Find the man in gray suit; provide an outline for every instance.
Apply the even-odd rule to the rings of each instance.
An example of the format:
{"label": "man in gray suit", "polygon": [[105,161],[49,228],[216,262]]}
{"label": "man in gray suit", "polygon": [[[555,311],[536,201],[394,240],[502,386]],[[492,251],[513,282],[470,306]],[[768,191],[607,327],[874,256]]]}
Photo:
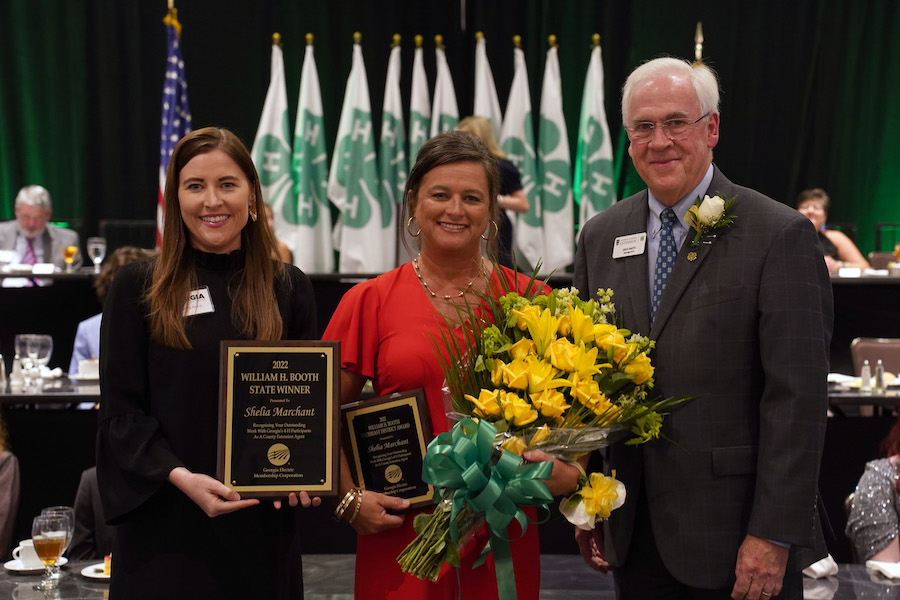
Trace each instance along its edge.
{"label": "man in gray suit", "polygon": [[[40,185],[30,185],[22,188],[17,195],[15,202],[16,220],[0,223],[0,250],[14,251],[16,264],[52,263],[63,270],[66,266],[62,252],[63,248],[70,245],[79,246],[79,235],[73,230],[47,224],[52,215],[52,200],[47,190]],[[80,253],[74,266],[81,265]]]}
{"label": "man in gray suit", "polygon": [[[601,530],[575,532],[584,560],[597,570],[613,569],[620,600],[678,598],[727,598],[760,600],[803,597],[798,551],[813,546],[823,547],[816,508],[817,480],[826,424],[828,359],[833,316],[831,287],[814,227],[796,211],[753,190],[733,184],[712,164],[712,151],[719,139],[718,81],[709,67],[661,57],[636,68],[624,85],[622,108],[633,164],[649,189],[613,205],[584,225],[576,255],[574,283],[584,297],[593,297],[599,288],[612,288],[621,326],[644,333],[657,341],[653,354],[656,389],[663,396],[700,395],[667,415],[660,440],[640,446],[608,448],[607,464],[627,486],[628,498]],[[696,199],[709,195],[733,200],[731,225],[706,230],[697,241],[685,215]]]}

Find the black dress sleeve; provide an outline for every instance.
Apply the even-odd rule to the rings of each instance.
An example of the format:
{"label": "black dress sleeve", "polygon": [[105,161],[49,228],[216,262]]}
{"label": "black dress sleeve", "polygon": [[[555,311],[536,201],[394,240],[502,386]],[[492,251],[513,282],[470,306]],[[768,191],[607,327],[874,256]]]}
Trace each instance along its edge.
{"label": "black dress sleeve", "polygon": [[97,470],[104,511],[109,523],[113,523],[143,504],[166,482],[170,471],[183,464],[175,454],[161,431],[159,421],[150,411],[148,356],[150,343],[149,326],[143,296],[150,279],[150,268],[147,263],[134,262],[121,268],[112,282],[105,304],[101,326],[101,400],[97,444]]}
{"label": "black dress sleeve", "polygon": [[309,279],[299,268],[287,264],[287,273],[290,280],[290,287],[282,285],[278,295],[284,322],[284,338],[294,340],[318,340],[317,325],[317,310],[315,297],[312,285]]}

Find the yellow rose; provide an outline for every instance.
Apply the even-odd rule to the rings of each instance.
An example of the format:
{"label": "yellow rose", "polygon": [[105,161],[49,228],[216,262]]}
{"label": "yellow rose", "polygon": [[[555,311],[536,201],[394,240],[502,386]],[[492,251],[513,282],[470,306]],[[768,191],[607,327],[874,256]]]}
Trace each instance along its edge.
{"label": "yellow rose", "polygon": [[500,414],[500,406],[498,398],[498,390],[488,390],[481,388],[478,399],[466,393],[464,397],[475,405],[474,413],[478,416],[486,418],[495,417]]}
{"label": "yellow rose", "polygon": [[610,325],[598,324],[594,326],[594,340],[597,346],[605,351],[614,346],[618,348],[625,344],[624,338],[615,325]]}
{"label": "yellow rose", "polygon": [[652,365],[650,360],[645,351],[639,354],[630,360],[625,366],[623,370],[625,373],[634,375],[632,382],[637,385],[644,383],[652,377],[655,369]]}
{"label": "yellow rose", "polygon": [[583,377],[575,375],[571,394],[580,402],[586,406],[589,406],[592,399],[601,395],[598,383],[593,378],[587,377]]}
{"label": "yellow rose", "polygon": [[615,362],[621,365],[627,361],[638,352],[639,348],[637,344],[632,342],[620,346],[616,346],[614,353],[614,358]]}
{"label": "yellow rose", "polygon": [[522,456],[522,454],[527,448],[523,440],[517,436],[513,436],[505,441],[499,446],[503,449],[511,452],[519,456]]}
{"label": "yellow rose", "polygon": [[528,320],[530,319],[536,321],[540,315],[540,308],[533,305],[528,305],[530,306],[524,307],[520,310],[513,310],[512,312],[517,316],[516,325],[519,329],[525,331],[528,327]]}
{"label": "yellow rose", "polygon": [[559,318],[557,327],[557,331],[559,335],[564,337],[569,335],[572,329],[572,324],[571,319],[568,315],[564,315]]}
{"label": "yellow rose", "polygon": [[534,447],[541,442],[549,437],[550,433],[549,427],[546,424],[537,429],[537,430],[531,438],[529,442],[529,447]]}
{"label": "yellow rose", "polygon": [[528,386],[528,366],[523,359],[517,359],[502,367],[503,376],[503,380],[507,387],[525,390]]}
{"label": "yellow rose", "polygon": [[515,359],[524,359],[526,356],[535,354],[535,344],[529,339],[524,337],[509,348],[510,355]]}
{"label": "yellow rose", "polygon": [[564,395],[557,390],[551,389],[546,389],[541,392],[529,395],[534,406],[543,416],[554,419],[559,419],[570,406],[566,404]]}
{"label": "yellow rose", "polygon": [[507,365],[500,359],[494,359],[493,367],[491,373],[491,381],[494,386],[499,386],[503,380],[504,368]]}
{"label": "yellow rose", "polygon": [[551,363],[554,367],[563,371],[570,372],[575,371],[575,360],[578,348],[565,338],[560,338],[550,343],[550,357]]}
{"label": "yellow rose", "polygon": [[502,407],[504,419],[518,427],[524,426],[536,420],[539,415],[530,404],[514,393],[500,392],[500,402]]}

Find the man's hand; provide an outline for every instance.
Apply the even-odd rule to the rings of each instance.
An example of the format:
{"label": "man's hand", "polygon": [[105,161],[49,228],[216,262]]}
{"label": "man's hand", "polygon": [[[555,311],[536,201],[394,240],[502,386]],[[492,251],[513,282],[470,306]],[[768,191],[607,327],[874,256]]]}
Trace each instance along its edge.
{"label": "man's hand", "polygon": [[602,573],[607,573],[610,567],[605,556],[605,543],[602,525],[599,525],[592,530],[588,531],[576,528],[575,531],[575,538],[584,561],[589,567]]}
{"label": "man's hand", "polygon": [[736,581],[731,596],[732,600],[767,600],[773,596],[777,596],[781,591],[789,553],[790,549],[751,535],[747,535],[738,552],[736,568]]}

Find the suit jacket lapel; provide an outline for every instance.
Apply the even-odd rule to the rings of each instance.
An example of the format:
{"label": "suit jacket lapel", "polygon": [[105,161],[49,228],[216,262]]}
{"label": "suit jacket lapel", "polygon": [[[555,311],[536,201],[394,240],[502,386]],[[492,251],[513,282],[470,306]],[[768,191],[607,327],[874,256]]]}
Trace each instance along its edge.
{"label": "suit jacket lapel", "polygon": [[[648,263],[646,251],[640,255],[632,258],[620,260],[627,260],[626,271],[628,286],[628,295],[631,301],[631,316],[624,315],[624,323],[620,323],[633,331],[644,332],[650,330],[649,312]],[[646,231],[648,214],[649,210],[646,189],[641,195],[640,201],[636,202],[624,225],[627,232],[635,232]]]}
{"label": "suit jacket lapel", "polygon": [[[696,248],[691,246],[695,231],[691,228],[679,252],[675,266],[667,281],[656,316],[650,328],[650,339],[657,339],[661,331],[674,310],[690,282],[711,251],[718,238],[709,242],[701,241]],[[730,197],[733,184],[714,166],[714,174],[707,193],[719,194]],[[719,238],[726,233],[726,229],[717,233]],[[692,253],[696,254],[694,260],[688,260]]]}

